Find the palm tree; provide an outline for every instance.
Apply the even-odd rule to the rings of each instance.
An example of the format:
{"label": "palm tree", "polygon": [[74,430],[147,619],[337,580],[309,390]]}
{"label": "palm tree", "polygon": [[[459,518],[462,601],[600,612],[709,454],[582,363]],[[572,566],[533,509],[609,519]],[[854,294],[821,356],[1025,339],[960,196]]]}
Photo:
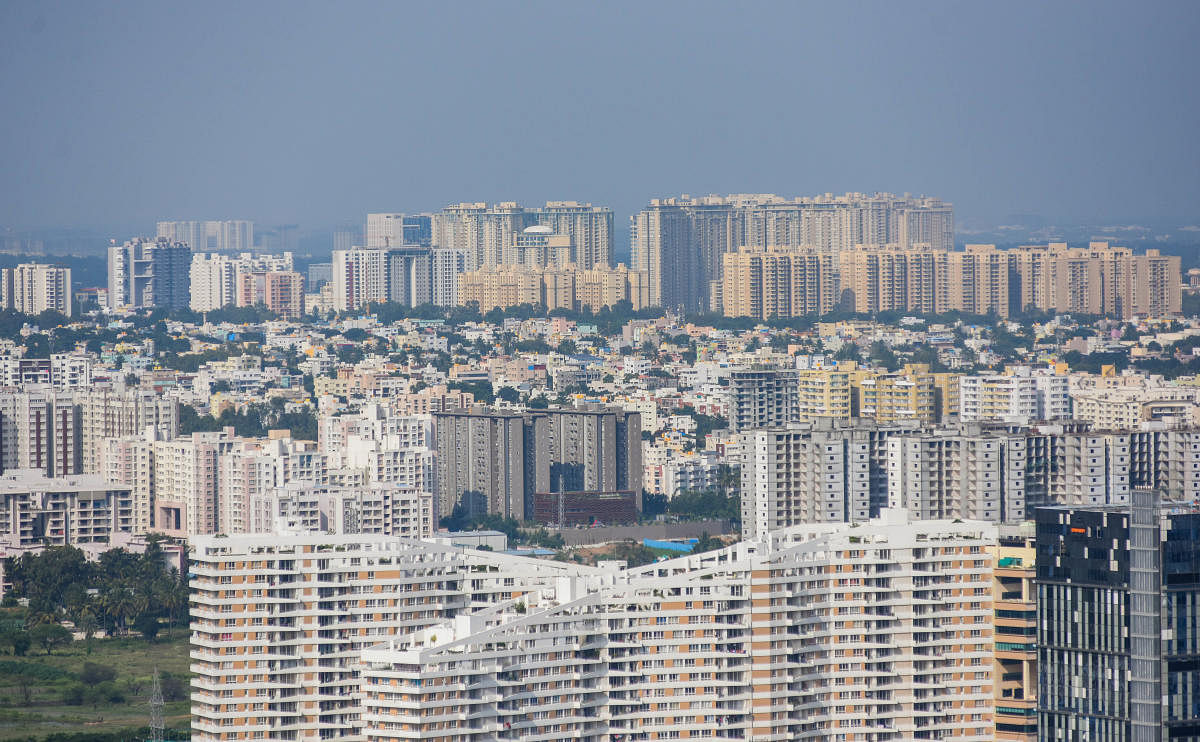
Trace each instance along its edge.
{"label": "palm tree", "polygon": [[172,628],[178,616],[182,613],[186,614],[189,603],[189,594],[187,585],[181,579],[168,579],[160,598],[162,606],[167,610],[169,619],[168,628],[168,638],[171,638]]}

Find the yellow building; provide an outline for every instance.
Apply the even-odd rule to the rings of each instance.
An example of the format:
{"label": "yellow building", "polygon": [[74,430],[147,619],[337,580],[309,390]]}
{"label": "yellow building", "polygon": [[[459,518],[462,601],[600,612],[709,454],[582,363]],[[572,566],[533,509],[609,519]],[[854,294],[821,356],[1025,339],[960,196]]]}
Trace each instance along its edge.
{"label": "yellow building", "polygon": [[993,313],[1000,317],[1008,317],[1010,313],[1010,270],[1008,254],[992,245],[966,245],[963,252],[948,252],[946,263],[947,277],[944,283],[946,293],[944,299],[939,301],[940,306],[968,313],[982,315]]}
{"label": "yellow building", "polygon": [[524,304],[541,305],[548,310],[589,308],[593,310],[627,301],[637,310],[649,305],[648,286],[645,274],[630,270],[626,267],[580,269],[573,265],[557,268],[531,268],[520,266],[503,265],[464,273],[459,276],[458,305],[477,303],[482,312]]}
{"label": "yellow building", "polygon": [[[932,374],[927,364],[907,364],[898,372],[882,372],[872,369],[859,369],[851,372],[852,414],[858,417],[870,417],[881,423],[917,420],[926,424],[941,422],[946,416],[957,412],[957,374]],[[953,388],[952,408],[947,407],[946,392],[948,386]]]}
{"label": "yellow building", "polygon": [[943,422],[950,416],[958,416],[960,412],[960,375],[956,373],[944,372],[930,374],[933,380],[936,403],[939,409],[938,419]]}
{"label": "yellow building", "polygon": [[719,293],[714,294],[714,300],[719,297],[724,314],[733,317],[751,317],[760,319],[797,317],[812,314],[825,314],[835,310],[838,299],[838,280],[834,255],[807,248],[779,247],[760,249],[745,247],[723,255],[723,275]]}
{"label": "yellow building", "polygon": [[1182,279],[1180,257],[1164,256],[1156,249],[1148,249],[1144,255],[1136,255],[1128,248],[1111,246],[1106,242],[1091,242],[1087,248],[1069,248],[1066,243],[1052,243],[1042,246],[1022,246],[1008,252],[1012,274],[1019,284],[1020,309],[1032,308],[1045,311],[1111,315],[1127,319],[1135,315],[1162,316],[1181,313]]}
{"label": "yellow building", "polygon": [[798,400],[799,418],[804,421],[822,417],[832,417],[849,420],[852,415],[852,386],[851,379],[856,370],[854,363],[843,363],[832,369],[801,370],[798,374]]}
{"label": "yellow building", "polygon": [[1030,742],[1037,738],[1037,686],[1035,561],[1034,534],[1026,526],[1016,526],[1009,533],[1002,532],[993,554],[993,593],[995,650],[994,671],[996,740]]}

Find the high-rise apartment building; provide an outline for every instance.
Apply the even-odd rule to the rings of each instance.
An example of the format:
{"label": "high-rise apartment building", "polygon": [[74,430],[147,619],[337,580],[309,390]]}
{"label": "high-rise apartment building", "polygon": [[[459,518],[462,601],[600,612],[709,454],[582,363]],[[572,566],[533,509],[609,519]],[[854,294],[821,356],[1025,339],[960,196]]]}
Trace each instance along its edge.
{"label": "high-rise apartment building", "polygon": [[799,390],[800,371],[793,369],[765,368],[736,369],[730,372],[728,392],[728,418],[731,432],[740,432],[754,429],[786,426],[801,421]]}
{"label": "high-rise apartment building", "polygon": [[37,547],[111,543],[116,533],[133,533],[131,496],[128,489],[107,482],[97,475],[57,475],[49,478],[43,470],[16,469],[0,475],[0,541],[15,547]]}
{"label": "high-rise apartment building", "polygon": [[151,390],[109,385],[94,387],[83,392],[76,392],[73,396],[80,408],[83,473],[102,473],[101,451],[107,439],[146,433],[149,428],[153,435],[162,439],[170,439],[178,435],[179,427],[178,403]]}
{"label": "high-rise apartment building", "polygon": [[1036,512],[1038,698],[1037,739],[1101,742],[1195,739],[1200,726],[1200,685],[1197,681],[1200,632],[1195,615],[1200,598],[1200,514],[1193,501],[1165,501],[1156,490],[1136,489],[1131,503],[1121,507],[1043,508]]}
{"label": "high-rise apartment building", "polygon": [[411,307],[429,303],[433,300],[434,276],[434,254],[438,252],[429,247],[357,248],[333,253],[331,274],[334,308],[343,311],[356,309],[371,303],[395,302]]}
{"label": "high-rise apartment building", "polygon": [[1027,518],[1026,479],[1028,472],[1025,434],[987,431],[969,427],[960,431],[925,431],[891,437],[888,442],[887,467],[887,488],[890,507],[906,510],[917,519],[969,518],[994,522],[1020,522]]}
{"label": "high-rise apartment building", "polygon": [[923,244],[935,250],[953,250],[953,206],[935,199],[904,196],[852,194],[788,200],[767,194],[740,194],[721,197],[654,199],[648,207],[632,218],[633,268],[650,274],[652,304],[697,310],[708,306],[711,283],[723,280],[723,255],[743,247],[761,250],[765,248],[804,247],[827,253],[848,250],[863,244],[896,244],[906,249]]}
{"label": "high-rise apartment building", "polygon": [[1002,375],[963,375],[959,377],[959,416],[964,422],[981,421],[1002,421],[1026,424],[1036,421],[1062,419],[1070,416],[1071,406],[1068,377],[1045,369],[1033,369],[1026,367],[1017,367]]}
{"label": "high-rise apartment building", "polygon": [[236,306],[243,307],[260,305],[286,319],[297,319],[304,313],[304,277],[301,273],[293,271],[255,271],[241,273],[238,277]]}
{"label": "high-rise apartment building", "polygon": [[69,392],[35,388],[25,391],[0,394],[0,471],[17,470],[36,470],[51,478],[81,473],[82,465],[80,409]]}
{"label": "high-rise apartment building", "polygon": [[913,433],[920,428],[915,423],[878,425],[863,421],[855,424],[835,419],[820,419],[811,423],[751,430],[742,435],[740,468],[743,537],[758,538],[774,530],[807,523],[845,523],[865,520],[875,516],[888,504],[888,442],[891,437]]}
{"label": "high-rise apartment building", "polygon": [[55,311],[69,317],[73,314],[73,295],[70,269],[51,265],[39,264],[22,264],[0,270],[0,307],[31,315],[47,311]]}
{"label": "high-rise apartment building", "polygon": [[316,742],[323,740],[365,740],[361,684],[362,653],[366,648],[457,617],[478,613],[555,587],[561,578],[602,573],[593,568],[404,540],[386,535],[300,535],[208,536],[191,539],[192,697],[191,735],[199,742],[264,739]]}
{"label": "high-rise apartment building", "polygon": [[792,247],[760,249],[745,248],[723,254],[723,274],[719,302],[714,299],[712,306],[721,308],[725,316],[763,319],[800,317],[806,315],[821,315],[834,311],[840,303],[840,284],[834,255],[809,248]]}
{"label": "high-rise apartment building", "polygon": [[622,264],[614,268],[598,267],[584,270],[569,264],[561,268],[528,268],[520,266],[500,266],[465,272],[458,276],[457,303],[463,306],[474,303],[482,312],[527,304],[545,307],[548,311],[556,309],[589,309],[593,311],[627,301],[634,310],[648,306],[648,294],[645,274],[629,270]]}
{"label": "high-rise apartment building", "polygon": [[928,425],[943,421],[958,413],[958,375],[950,373],[932,373],[926,364],[907,364],[899,372],[889,373],[870,368],[854,369],[850,376],[852,399],[851,416],[871,418],[878,422],[915,421]]}
{"label": "high-rise apartment building", "polygon": [[886,739],[994,740],[993,653],[990,549],[997,543],[993,526],[974,522],[908,522],[900,514],[866,524],[796,527],[716,551],[613,574],[606,581],[589,576],[561,580],[554,591],[531,592],[481,613],[467,613],[363,650],[361,675],[363,735],[373,742],[406,740],[629,739],[857,740]]}
{"label": "high-rise apartment building", "polygon": [[410,539],[432,538],[436,531],[433,513],[433,496],[430,491],[379,483],[349,486],[316,484],[311,482],[294,481],[251,498],[250,533],[274,533],[286,536],[299,534],[375,534]]}
{"label": "high-rise apartment building", "polygon": [[1162,255],[1158,249],[1148,249],[1144,254],[1136,255],[1128,248],[1111,246],[1106,242],[1091,242],[1087,248],[1069,248],[1066,243],[1051,243],[1045,246],[1022,246],[1009,252],[1018,281],[1021,307],[1053,312],[1107,315],[1128,319],[1136,315],[1159,317],[1181,313],[1181,280],[1180,257]]}
{"label": "high-rise apartment building", "polygon": [[613,216],[611,209],[571,201],[547,202],[546,207],[526,208],[511,201],[489,206],[485,203],[465,203],[449,206],[432,216],[432,245],[460,250],[467,255],[469,270],[501,265],[516,236],[533,226],[549,227],[554,234],[568,236],[572,247],[571,262],[583,268],[608,267],[612,262]]}
{"label": "high-rise apartment building", "polygon": [[276,272],[290,272],[293,268],[293,255],[289,252],[278,255],[257,255],[245,253],[236,256],[213,253],[196,253],[192,255],[189,271],[190,289],[189,307],[194,311],[204,312],[238,304],[240,275],[251,273]]}
{"label": "high-rise apartment building", "polygon": [[[367,216],[365,234],[367,247],[383,248],[409,246],[420,246],[427,247],[431,245],[431,227],[432,215],[428,214],[409,215],[401,213],[369,213]],[[335,245],[335,249],[349,249],[341,248]]]}
{"label": "high-rise apartment building", "polygon": [[1037,631],[1036,560],[1035,533],[1030,522],[1015,526],[1000,526],[993,562],[993,600],[995,652],[994,671],[996,741],[1001,742],[1037,742],[1037,700],[1038,684],[1036,635]]}
{"label": "high-rise apartment building", "polygon": [[388,302],[388,277],[386,251],[372,248],[353,248],[345,251],[335,251],[332,256],[331,282],[334,307],[341,312],[356,309],[372,302]]}
{"label": "high-rise apartment building", "polygon": [[252,250],[255,245],[254,222],[245,220],[203,221],[161,221],[157,223],[157,237],[173,243],[178,242],[185,244],[193,251],[243,252]]}
{"label": "high-rise apartment building", "polygon": [[329,283],[332,273],[332,263],[310,263],[307,269],[306,278],[306,282],[308,289],[315,292],[320,290],[323,285]]}
{"label": "high-rise apartment building", "polygon": [[945,265],[946,279],[938,285],[944,287],[946,300],[938,302],[940,312],[942,307],[971,314],[1007,317],[1012,313],[1021,313],[1022,307],[1012,305],[1011,285],[1013,280],[1010,254],[991,245],[980,245],[968,244],[963,251],[947,252]]}
{"label": "high-rise apartment building", "polygon": [[184,242],[170,242],[165,236],[153,242],[137,238],[120,245],[110,245],[108,252],[108,309],[112,311],[150,307],[177,309],[187,308],[190,301],[190,277],[191,251]]}
{"label": "high-rise apartment building", "polygon": [[936,251],[924,245],[904,246],[890,245],[860,245],[838,254],[840,274],[842,306],[847,310],[862,313],[874,313],[888,311],[907,311],[929,314],[945,311],[939,306],[938,299],[947,295],[945,262],[949,253],[945,251]]}
{"label": "high-rise apartment building", "polygon": [[523,413],[483,410],[453,410],[433,414],[436,437],[436,479],[438,516],[448,516],[457,506],[469,513],[496,513],[526,521],[534,517],[534,497],[536,493],[580,492],[599,493],[630,492],[640,498],[642,483],[640,414],[623,410],[576,408],[532,411]]}
{"label": "high-rise apartment building", "polygon": [[467,270],[468,260],[466,252],[461,249],[436,247],[431,252],[432,267],[431,272],[432,285],[431,290],[431,302],[438,306],[459,306],[458,293],[459,276]]}
{"label": "high-rise apartment building", "polygon": [[[721,280],[712,280],[711,305],[728,315],[764,318],[821,314],[838,308],[862,313],[904,311],[924,313],[961,312],[1002,317],[1028,309],[1110,315],[1128,319],[1136,315],[1161,316],[1180,313],[1179,259],[1150,250],[1144,255],[1098,242],[1087,248],[1069,248],[1064,244],[1001,250],[992,245],[968,245],[961,251],[938,249],[926,244],[866,243],[829,253],[807,247],[739,246],[721,254],[721,265],[727,270]],[[688,276],[651,278],[651,296],[687,294],[694,288],[670,283],[693,280]],[[640,270],[661,271],[654,252],[633,262]],[[638,214],[641,221],[669,219],[659,206]],[[676,262],[690,266],[687,256]]]}

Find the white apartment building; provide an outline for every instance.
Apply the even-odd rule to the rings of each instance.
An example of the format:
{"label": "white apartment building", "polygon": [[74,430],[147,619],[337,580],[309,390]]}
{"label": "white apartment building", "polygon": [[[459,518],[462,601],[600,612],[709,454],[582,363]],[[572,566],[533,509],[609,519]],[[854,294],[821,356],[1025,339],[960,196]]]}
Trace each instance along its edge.
{"label": "white apartment building", "polygon": [[1096,430],[1134,430],[1149,422],[1164,421],[1192,425],[1200,423],[1200,407],[1197,403],[1197,388],[1165,385],[1103,389],[1082,389],[1071,392],[1074,419],[1090,422]]}
{"label": "white apartment building", "polygon": [[370,302],[386,302],[388,298],[387,252],[383,249],[355,247],[349,250],[338,250],[333,252],[332,257],[331,282],[334,308],[340,312],[358,308]]}
{"label": "white apartment building", "polygon": [[56,311],[70,318],[73,313],[72,279],[70,269],[46,264],[22,264],[0,270],[0,307],[31,315],[35,315],[45,311]]}
{"label": "white apartment building", "polygon": [[1018,367],[1003,375],[961,375],[959,394],[960,418],[963,422],[998,421],[1026,424],[1037,421],[1067,418],[1071,416],[1071,400],[1068,377],[1043,370],[1032,370],[1027,367]]}
{"label": "white apartment building", "polygon": [[0,393],[0,472],[15,469],[38,470],[51,477],[81,473],[82,465],[80,410],[71,394],[46,387],[31,387],[28,391]]}
{"label": "white apartment building", "polygon": [[742,434],[740,464],[743,537],[755,538],[775,530],[805,523],[838,523],[863,521],[875,515],[887,504],[888,476],[886,465],[887,442],[894,436],[919,430],[919,423],[871,424],[859,420],[855,426],[826,419],[791,427],[751,430]]}
{"label": "white apartment building", "polygon": [[347,487],[315,484],[310,482],[293,481],[265,493],[251,496],[250,533],[305,534],[376,534],[411,539],[432,538],[435,533],[432,491],[378,483]]}
{"label": "white apartment building", "polygon": [[101,458],[101,470],[107,479],[129,487],[133,491],[137,533],[158,532],[181,536],[217,533],[250,533],[251,499],[291,481],[327,482],[324,458],[312,443],[284,438],[237,438],[230,427],[223,431],[194,433],[187,437],[167,439],[153,432],[107,439]]}
{"label": "white apartment building", "polygon": [[439,247],[431,250],[432,262],[432,280],[431,299],[432,303],[438,306],[458,306],[458,281],[459,275],[465,272],[468,266],[468,257],[466,252],[460,249]]}
{"label": "white apartment building", "polygon": [[192,735],[199,742],[264,739],[304,741],[364,739],[360,687],[361,651],[367,647],[465,613],[481,611],[538,590],[549,590],[563,577],[603,573],[597,569],[373,535],[323,535],[208,536],[191,539],[192,637]]}
{"label": "white apartment building", "polygon": [[887,442],[887,488],[890,508],[905,509],[914,519],[968,518],[995,522],[1020,522],[1026,520],[1026,436],[1022,434],[954,434],[948,430],[895,436]]}
{"label": "white apartment building", "polygon": [[247,273],[264,272],[293,271],[293,253],[287,252],[280,255],[255,255],[251,253],[242,253],[236,256],[214,253],[196,253],[192,254],[189,272],[190,280],[190,307],[193,311],[202,312],[211,311],[238,303],[237,289],[240,276]]}
{"label": "white apartment building", "polygon": [[406,215],[402,213],[368,213],[366,220],[366,246],[372,248],[382,248],[406,245],[404,234],[404,220]]}
{"label": "white apartment building", "polygon": [[82,472],[87,473],[101,473],[101,451],[107,439],[142,434],[149,428],[153,428],[160,439],[170,439],[178,434],[179,416],[177,403],[150,390],[131,388],[119,384],[99,387],[74,393],[73,397],[79,405],[81,422]]}
{"label": "white apartment building", "polygon": [[191,250],[196,252],[205,251],[238,252],[251,250],[254,246],[254,222],[246,220],[184,220],[182,221],[161,221],[157,223],[157,236],[188,245]]}
{"label": "white apartment building", "polygon": [[130,489],[107,482],[97,475],[79,475],[47,477],[42,470],[18,469],[4,472],[0,479],[0,545],[16,547],[58,546],[110,542],[116,533],[132,533],[134,525]]}
{"label": "white apartment building", "polygon": [[871,523],[799,526],[701,555],[678,558],[602,578],[580,575],[481,611],[461,614],[362,651],[361,718],[365,742],[477,740],[639,740],[699,738],[753,740],[994,739],[991,549],[997,541],[993,525],[967,521],[909,522],[903,513],[889,512]]}

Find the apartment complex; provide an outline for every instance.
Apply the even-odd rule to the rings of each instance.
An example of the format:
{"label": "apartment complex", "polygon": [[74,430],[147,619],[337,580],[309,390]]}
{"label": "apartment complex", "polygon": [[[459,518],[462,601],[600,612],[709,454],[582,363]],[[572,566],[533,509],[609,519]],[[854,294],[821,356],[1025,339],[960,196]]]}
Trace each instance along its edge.
{"label": "apartment complex", "polygon": [[863,313],[901,311],[928,314],[951,311],[1007,317],[1027,309],[1106,315],[1127,319],[1134,316],[1166,316],[1180,313],[1181,283],[1178,257],[1163,256],[1153,249],[1135,256],[1130,249],[1093,243],[1087,248],[1067,248],[1065,244],[1000,250],[993,245],[968,245],[961,251],[934,248],[930,245],[860,244],[833,253],[806,246],[743,246],[722,254],[723,279],[715,283],[711,304],[728,316],[743,316],[763,319],[822,314],[838,309]]}
{"label": "apartment complex", "polygon": [[1040,687],[1037,703],[1038,739],[1100,741],[1194,739],[1200,726],[1200,689],[1197,685],[1196,655],[1200,652],[1200,633],[1195,619],[1200,588],[1196,565],[1200,558],[1200,513],[1192,500],[1163,499],[1157,490],[1135,489],[1131,502],[1119,507],[1041,508],[1036,517],[1037,650]]}
{"label": "apartment complex", "polygon": [[301,273],[293,271],[255,271],[242,273],[238,276],[236,305],[240,307],[261,306],[285,319],[298,319],[304,312],[304,277]]}
{"label": "apartment complex", "polygon": [[603,307],[629,302],[633,309],[641,309],[649,305],[646,274],[630,270],[622,264],[614,268],[598,267],[584,270],[568,264],[561,267],[532,268],[514,265],[504,265],[465,272],[458,276],[457,303],[461,305],[476,304],[482,312],[525,304],[545,307],[547,311],[561,309],[597,311]]}
{"label": "apartment complex", "polygon": [[0,393],[0,472],[11,470],[38,470],[51,477],[79,474],[83,468],[83,446],[80,408],[70,392],[33,388],[28,391]]}
{"label": "apartment complex", "polygon": [[264,493],[251,496],[248,533],[273,533],[290,537],[297,534],[374,534],[409,539],[424,539],[434,537],[436,530],[433,507],[433,495],[429,490],[382,483],[347,485],[332,485],[301,481],[293,481]]}
{"label": "apartment complex", "polygon": [[210,742],[261,739],[307,741],[364,739],[360,688],[361,652],[368,647],[468,613],[486,611],[489,606],[553,586],[560,576],[597,573],[595,569],[379,536],[295,535],[291,536],[208,536],[191,539],[190,559],[192,597],[192,734],[195,739]]}
{"label": "apartment complex", "polygon": [[1001,526],[993,560],[993,599],[995,651],[994,672],[996,741],[1001,742],[1035,742],[1037,738],[1037,599],[1035,581],[1036,547],[1032,524],[1026,523],[1017,526]]}
{"label": "apartment complex", "polygon": [[366,740],[652,739],[699,738],[770,740],[884,739],[993,740],[991,548],[997,542],[992,526],[969,522],[910,523],[898,516],[850,527],[813,525],[786,530],[719,550],[614,574],[610,580],[564,579],[553,593],[543,590],[394,639],[362,651],[362,722]]}
{"label": "apartment complex", "polygon": [[964,422],[983,421],[1004,421],[1022,424],[1032,421],[1062,419],[1071,417],[1071,400],[1068,377],[1045,369],[1032,369],[1028,367],[1015,367],[1000,375],[963,375],[959,377],[959,415]]}
{"label": "apartment complex", "polygon": [[73,302],[71,269],[43,264],[21,264],[14,267],[0,270],[0,308],[11,309],[24,314],[34,315],[46,311],[56,311],[68,317],[73,315]]}
{"label": "apartment complex", "polygon": [[182,243],[194,251],[242,252],[252,250],[255,244],[254,222],[245,220],[186,220],[182,221],[161,221],[157,223],[157,236],[173,243]]}
{"label": "apartment complex", "polygon": [[439,516],[447,516],[458,507],[471,514],[495,513],[523,520],[533,520],[535,495],[543,493],[583,492],[597,494],[632,492],[639,500],[642,488],[641,431],[640,414],[619,409],[581,408],[510,412],[476,409],[435,412],[437,505]]}
{"label": "apartment complex", "polygon": [[907,510],[914,519],[965,518],[1015,524],[1032,518],[1036,508],[1051,505],[1091,506],[1127,504],[1134,487],[1157,487],[1179,499],[1200,498],[1200,430],[1159,425],[1136,431],[1092,431],[1084,424],[1067,422],[1029,427],[999,423],[962,423],[934,428],[915,421],[883,423],[859,419],[847,421],[823,419],[808,423],[746,431],[741,435],[740,464],[743,534],[757,534],[804,522],[848,522],[876,515],[884,507]]}
{"label": "apartment complex", "polygon": [[432,216],[432,245],[461,251],[466,257],[468,271],[505,264],[506,258],[516,240],[529,227],[548,227],[553,234],[566,236],[570,241],[570,262],[582,268],[607,267],[612,264],[613,240],[613,214],[611,209],[570,201],[549,202],[543,207],[525,208],[511,201],[490,205],[483,203],[465,203],[449,206]]}
{"label": "apartment complex", "polygon": [[648,207],[632,217],[632,267],[649,275],[651,305],[694,310],[706,308],[723,276],[723,256],[744,247],[755,249],[790,247],[812,248],[819,253],[835,253],[866,244],[896,244],[905,249],[922,243],[936,250],[953,249],[953,210],[950,204],[934,199],[884,194],[849,194],[790,199],[764,194],[740,194],[721,197],[653,199]]}
{"label": "apartment complex", "polygon": [[752,430],[741,435],[741,473],[742,529],[744,538],[758,538],[775,530],[808,523],[844,523],[862,521],[877,515],[887,505],[889,482],[887,443],[892,437],[915,432],[921,428],[913,423],[881,425],[863,421],[838,420],[826,418],[803,425]]}
{"label": "apartment complex", "polygon": [[427,214],[410,215],[401,213],[369,213],[366,218],[365,241],[366,247],[375,248],[384,248],[406,246],[429,246],[431,242],[431,215]]}
{"label": "apartment complex", "polygon": [[16,389],[37,386],[51,387],[57,390],[86,389],[92,385],[92,374],[95,363],[93,357],[85,352],[52,353],[49,358],[26,358],[18,351],[0,356],[0,387]]}
{"label": "apartment complex", "polygon": [[110,542],[115,533],[134,533],[132,496],[129,489],[107,482],[98,475],[76,475],[47,477],[44,471],[34,469],[5,470],[0,479],[0,544],[15,547],[60,546]]}
{"label": "apartment complex", "polygon": [[799,371],[792,369],[764,368],[734,369],[729,376],[728,419],[731,432],[739,432],[760,428],[784,426],[801,421],[799,391]]}
{"label": "apartment complex", "polygon": [[1060,313],[1077,313],[1116,316],[1127,320],[1135,315],[1157,317],[1179,314],[1181,310],[1181,265],[1179,256],[1163,256],[1158,249],[1148,249],[1144,255],[1136,255],[1129,248],[1111,246],[1106,242],[1091,242],[1087,248],[1070,248],[1064,243],[1051,243],[1045,246],[1022,246],[1009,252],[1020,282],[1020,307]]}
{"label": "apartment complex", "polygon": [[188,307],[190,300],[190,277],[191,251],[186,243],[161,237],[154,241],[136,238],[119,246],[114,244],[108,248],[108,310],[112,311],[150,307],[180,309]]}
{"label": "apartment complex", "polygon": [[960,375],[946,372],[931,372],[929,366],[924,364],[907,364],[897,372],[881,372],[872,368],[855,369],[851,372],[852,416],[871,418],[881,423],[904,421],[917,421],[927,425],[947,421],[951,416],[960,414]]}
{"label": "apartment complex", "polygon": [[248,252],[235,255],[196,252],[192,254],[189,270],[190,297],[189,306],[194,311],[203,312],[237,304],[239,300],[239,283],[242,274],[273,272],[291,272],[294,266],[292,252],[279,255],[256,255]]}
{"label": "apartment complex", "polygon": [[450,306],[456,297],[458,276],[467,267],[462,251],[413,246],[387,247],[357,247],[332,252],[331,285],[334,308],[343,311],[360,308],[370,303],[394,302],[409,306],[433,303]]}
{"label": "apartment complex", "polygon": [[1109,430],[1135,429],[1148,422],[1159,421],[1172,421],[1185,424],[1200,424],[1200,407],[1197,403],[1198,388],[1161,385],[1146,385],[1133,387],[1078,389],[1071,391],[1072,418],[1092,423],[1096,429]]}
{"label": "apartment complex", "polygon": [[735,432],[780,426],[826,418],[848,421],[852,418],[870,418],[878,422],[914,421],[928,425],[945,420],[959,412],[959,375],[946,373],[931,373],[925,364],[909,364],[895,374],[859,367],[853,362],[841,362],[830,368],[806,369],[753,368],[733,370],[729,378],[728,401],[730,429]]}
{"label": "apartment complex", "polygon": [[765,249],[744,247],[722,254],[723,278],[720,284],[720,297],[710,297],[710,306],[720,309],[726,316],[765,319],[827,314],[838,308],[841,302],[839,279],[835,254],[821,252],[812,248],[771,246]]}

